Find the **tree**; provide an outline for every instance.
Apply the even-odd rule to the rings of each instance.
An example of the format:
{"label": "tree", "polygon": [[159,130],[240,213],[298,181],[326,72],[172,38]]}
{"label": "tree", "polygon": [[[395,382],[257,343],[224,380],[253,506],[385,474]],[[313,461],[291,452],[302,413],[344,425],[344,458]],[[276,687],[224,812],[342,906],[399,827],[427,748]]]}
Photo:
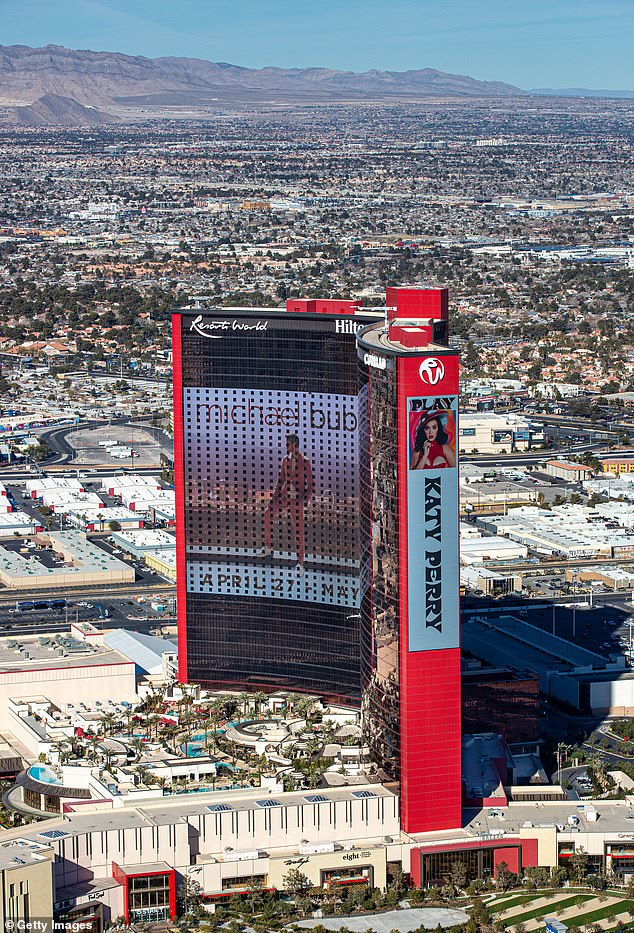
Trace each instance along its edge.
{"label": "tree", "polygon": [[179,886],[177,894],[177,910],[180,915],[197,915],[204,912],[202,905],[202,889],[200,884],[193,878],[186,876]]}
{"label": "tree", "polygon": [[109,520],[108,526],[109,530],[113,532],[117,532],[121,530],[121,525],[119,521],[115,520],[111,520],[110,522]]}
{"label": "tree", "polygon": [[496,885],[504,892],[517,883],[517,875],[510,870],[506,862],[503,861],[499,863],[495,877]]}
{"label": "tree", "polygon": [[548,884],[549,878],[548,869],[543,867],[536,867],[528,866],[524,871],[524,875],[528,886],[532,888],[544,887]]}
{"label": "tree", "polygon": [[451,864],[450,871],[451,882],[456,888],[462,890],[467,885],[467,872],[465,864],[460,861],[456,861]]}
{"label": "tree", "polygon": [[58,756],[59,763],[63,765],[72,757],[72,745],[67,739],[63,739],[56,742],[54,746],[56,749]]}
{"label": "tree", "polygon": [[257,715],[261,715],[261,709],[262,705],[266,703],[267,698],[267,694],[262,691],[258,691],[253,695],[252,699],[253,705]]}
{"label": "tree", "polygon": [[583,847],[575,848],[575,852],[569,860],[569,868],[572,878],[575,882],[580,883],[585,879],[588,865],[588,856]]}
{"label": "tree", "polygon": [[304,894],[311,888],[311,883],[308,877],[297,868],[291,867],[288,872],[282,879],[282,885],[284,890],[292,896]]}
{"label": "tree", "polygon": [[491,922],[491,915],[489,910],[479,896],[473,897],[470,913],[471,918],[479,924],[486,924]]}
{"label": "tree", "polygon": [[566,872],[564,868],[560,866],[558,866],[551,869],[550,875],[551,881],[554,886],[561,887],[566,879]]}
{"label": "tree", "polygon": [[600,891],[604,890],[607,886],[607,880],[603,874],[598,874],[595,873],[587,875],[586,880],[587,885],[595,890]]}

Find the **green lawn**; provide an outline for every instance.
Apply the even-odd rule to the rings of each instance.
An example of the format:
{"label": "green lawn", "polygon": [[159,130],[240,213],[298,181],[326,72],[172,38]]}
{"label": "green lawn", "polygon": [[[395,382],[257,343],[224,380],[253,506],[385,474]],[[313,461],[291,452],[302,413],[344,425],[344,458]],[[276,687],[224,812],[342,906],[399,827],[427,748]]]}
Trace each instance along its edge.
{"label": "green lawn", "polygon": [[545,896],[543,893],[532,893],[530,894],[514,894],[508,895],[486,902],[487,908],[496,914],[512,907],[532,901]]}
{"label": "green lawn", "polygon": [[[508,918],[503,918],[503,922],[509,925],[513,925],[514,923],[525,922],[542,917],[553,916],[558,912],[567,908],[579,906],[590,900],[594,899],[597,896],[590,894],[578,895],[565,898],[553,904],[546,904],[532,910],[527,911]],[[576,920],[574,925],[579,925]]]}
{"label": "green lawn", "polygon": [[634,901],[630,900],[623,900],[618,903],[602,907],[581,915],[576,916],[573,922],[571,919],[570,924],[574,923],[575,926],[581,926],[599,921],[629,910],[634,910]]}

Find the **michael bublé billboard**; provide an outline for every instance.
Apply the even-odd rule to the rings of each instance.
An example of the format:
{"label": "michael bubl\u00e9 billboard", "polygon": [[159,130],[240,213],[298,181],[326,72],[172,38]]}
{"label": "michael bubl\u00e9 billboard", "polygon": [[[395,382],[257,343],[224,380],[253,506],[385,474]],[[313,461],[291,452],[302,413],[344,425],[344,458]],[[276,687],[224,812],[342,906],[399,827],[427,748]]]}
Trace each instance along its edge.
{"label": "michael bubl\u00e9 billboard", "polygon": [[358,538],[358,402],[355,396],[256,389],[210,388],[188,388],[184,390],[184,417],[191,443],[185,451],[186,500],[190,503],[188,518],[188,592],[234,596],[258,596],[304,600],[354,607],[358,604],[359,543]]}
{"label": "michael bubl\u00e9 billboard", "polygon": [[458,542],[459,528],[457,450],[457,395],[407,398],[408,456],[407,489],[408,542],[408,651],[432,650],[459,647],[459,591]]}

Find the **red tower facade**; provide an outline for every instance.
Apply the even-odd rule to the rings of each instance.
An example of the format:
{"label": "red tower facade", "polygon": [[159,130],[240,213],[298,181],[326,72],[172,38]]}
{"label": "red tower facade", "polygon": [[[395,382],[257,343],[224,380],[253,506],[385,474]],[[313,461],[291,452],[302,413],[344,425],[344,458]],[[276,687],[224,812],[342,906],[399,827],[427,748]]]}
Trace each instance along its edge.
{"label": "red tower facade", "polygon": [[406,288],[387,290],[387,323],[364,328],[358,335],[361,381],[365,391],[364,445],[366,452],[361,497],[367,547],[362,575],[362,676],[365,734],[375,760],[388,776],[400,781],[402,828],[411,834],[458,827],[461,823],[461,758],[458,535],[458,354],[447,346],[448,291]]}

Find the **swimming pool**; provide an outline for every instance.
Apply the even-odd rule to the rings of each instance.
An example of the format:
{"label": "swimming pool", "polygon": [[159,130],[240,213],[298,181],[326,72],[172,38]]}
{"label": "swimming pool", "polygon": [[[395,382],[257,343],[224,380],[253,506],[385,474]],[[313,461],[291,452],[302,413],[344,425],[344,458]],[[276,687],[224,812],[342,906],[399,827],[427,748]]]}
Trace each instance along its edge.
{"label": "swimming pool", "polygon": [[35,780],[41,783],[52,784],[61,784],[60,779],[45,765],[40,764],[36,765],[32,765],[28,770],[28,774]]}

